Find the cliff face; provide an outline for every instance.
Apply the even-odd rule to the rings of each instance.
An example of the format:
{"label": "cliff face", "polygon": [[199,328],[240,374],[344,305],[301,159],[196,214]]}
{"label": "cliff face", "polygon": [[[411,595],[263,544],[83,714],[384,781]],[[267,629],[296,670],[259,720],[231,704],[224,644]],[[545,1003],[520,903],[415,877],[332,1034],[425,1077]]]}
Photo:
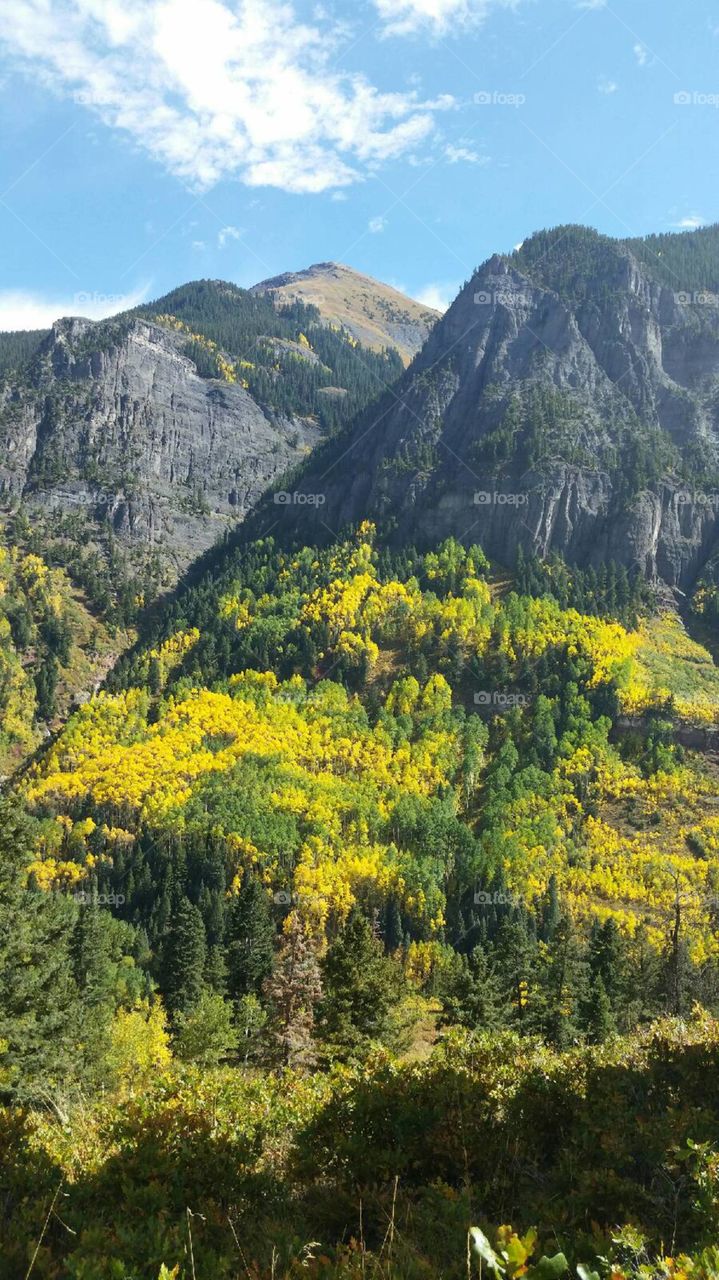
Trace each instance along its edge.
{"label": "cliff face", "polygon": [[312,419],[281,415],[261,406],[240,384],[199,377],[192,361],[182,353],[185,336],[141,319],[100,323],[72,319],[57,322],[24,376],[0,385],[0,487],[6,503],[21,497],[32,513],[44,516],[51,510],[86,514],[89,533],[110,526],[117,536],[143,553],[155,549],[180,569],[247,513],[276,476],[303,459],[319,438],[319,428]]}
{"label": "cliff face", "polygon": [[[367,517],[379,521],[391,536],[422,543],[451,535],[480,543],[493,558],[511,565],[518,547],[544,555],[556,550],[571,562],[597,565],[610,557],[685,590],[715,550],[719,510],[719,298],[672,288],[656,279],[627,246],[573,228],[541,257],[531,245],[509,258],[493,257],[478,271],[434,330],[399,384],[337,440],[319,451],[310,461],[301,488],[322,495],[321,520],[332,528]],[[305,502],[284,515],[299,534],[317,518],[318,508]]]}

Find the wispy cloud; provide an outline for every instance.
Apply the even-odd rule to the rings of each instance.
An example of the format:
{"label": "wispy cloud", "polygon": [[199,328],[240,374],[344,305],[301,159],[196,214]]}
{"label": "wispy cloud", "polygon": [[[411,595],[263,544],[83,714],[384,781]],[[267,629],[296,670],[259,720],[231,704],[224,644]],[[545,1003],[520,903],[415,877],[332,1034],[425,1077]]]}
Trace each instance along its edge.
{"label": "wispy cloud", "polygon": [[638,64],[642,68],[650,63],[650,53],[646,46],[640,42],[636,42],[633,47],[633,51]]}
{"label": "wispy cloud", "polygon": [[598,90],[601,94],[609,96],[617,92],[618,88],[617,82],[605,76],[601,76],[598,80],[597,85]]}
{"label": "wispy cloud", "polygon": [[384,216],[376,216],[369,220],[368,225],[368,230],[373,234],[378,234],[384,231],[387,225],[386,220]]}
{"label": "wispy cloud", "polygon": [[478,153],[470,147],[452,144],[448,144],[445,148],[444,154],[450,164],[465,163],[484,165],[490,164],[490,158],[486,155]]}
{"label": "wispy cloud", "polygon": [[[300,21],[291,3],[275,0],[0,0],[0,40],[19,66],[95,114],[107,126],[122,132],[193,189],[205,190],[222,178],[237,177],[252,186],[270,185],[294,192],[317,192],[350,184],[390,159],[414,149],[434,128],[434,113],[447,103],[423,103],[416,92],[381,92],[365,75],[337,70],[332,62],[342,32],[320,12],[312,25]],[[435,0],[447,17],[451,9],[487,8],[487,0]],[[406,0],[405,10],[416,11],[419,0]],[[421,0],[430,16],[434,0]]]}
{"label": "wispy cloud", "polygon": [[706,225],[706,219],[700,215],[696,214],[690,214],[671,224],[674,228],[682,230],[695,230]]}
{"label": "wispy cloud", "polygon": [[0,290],[0,331],[13,330],[42,329],[50,327],[55,320],[67,316],[80,316],[94,320],[99,320],[140,305],[148,296],[149,284],[125,294],[107,294],[83,291],[65,297],[53,298],[25,291]]}
{"label": "wispy cloud", "polygon": [[222,228],[218,234],[217,242],[220,249],[224,249],[231,240],[241,240],[243,233],[241,229],[231,225]]}
{"label": "wispy cloud", "polygon": [[429,283],[421,289],[413,294],[415,300],[426,306],[444,313],[449,307],[459,291],[460,282],[445,282],[443,283]]}
{"label": "wispy cloud", "polygon": [[382,21],[385,35],[396,36],[412,35],[425,31],[437,36],[446,36],[481,23],[494,8],[515,9],[520,0],[374,0],[375,6]]}

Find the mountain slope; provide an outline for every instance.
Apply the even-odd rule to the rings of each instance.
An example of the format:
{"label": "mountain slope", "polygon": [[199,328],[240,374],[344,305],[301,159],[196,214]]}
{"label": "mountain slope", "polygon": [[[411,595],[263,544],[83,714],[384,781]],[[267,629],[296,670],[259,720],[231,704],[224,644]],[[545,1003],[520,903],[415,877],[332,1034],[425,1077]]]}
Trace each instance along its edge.
{"label": "mountain slope", "polygon": [[251,291],[256,294],[268,293],[278,305],[299,301],[316,307],[326,323],[343,327],[361,344],[375,350],[391,347],[397,350],[405,364],[419,351],[440,313],[413,300],[392,287],[339,263],[327,262],[314,265],[300,272],[284,274],[258,283]]}
{"label": "mountain slope", "polygon": [[[478,270],[432,333],[401,381],[344,433],[321,449],[305,470],[299,490],[322,495],[321,522],[334,529],[361,518],[373,518],[396,539],[427,543],[450,535],[481,543],[492,557],[511,565],[519,547],[544,555],[555,550],[573,562],[598,565],[611,558],[686,590],[712,555],[716,542],[719,477],[719,298],[685,289],[677,269],[664,260],[663,270],[676,274],[676,290],[661,282],[631,246],[583,228],[570,227],[539,234],[509,258],[494,256]],[[319,511],[305,501],[283,512],[284,525],[301,537]]]}
{"label": "mountain slope", "polygon": [[[219,282],[204,281],[186,286],[132,313],[99,323],[79,319],[59,320],[48,335],[7,335],[0,349],[10,367],[0,379],[0,495],[6,509],[22,502],[35,518],[61,535],[71,519],[74,538],[107,554],[112,538],[124,545],[138,574],[153,561],[155,582],[168,581],[247,513],[266,488],[289,467],[295,467],[321,438],[344,424],[402,371],[398,354],[360,350],[349,336],[327,330],[314,309],[295,304],[278,312],[270,300]],[[146,577],[143,593],[153,589]]]}

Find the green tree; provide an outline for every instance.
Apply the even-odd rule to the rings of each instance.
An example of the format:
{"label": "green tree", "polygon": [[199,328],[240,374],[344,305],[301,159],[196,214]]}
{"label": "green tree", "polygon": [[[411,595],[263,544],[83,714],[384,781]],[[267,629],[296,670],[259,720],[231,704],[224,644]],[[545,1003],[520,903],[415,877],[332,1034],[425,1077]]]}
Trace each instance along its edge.
{"label": "green tree", "polygon": [[334,942],[329,947],[322,966],[325,993],[320,1007],[318,1023],[319,1035],[327,1045],[332,1055],[343,1058],[363,1057],[374,1042],[386,1042],[390,1032],[390,1012],[400,997],[402,989],[400,970],[395,962],[388,957],[366,917],[355,907]]}
{"label": "green tree", "polygon": [[227,916],[225,931],[225,941],[227,972],[227,987],[229,995],[236,1000],[248,994],[259,994],[266,979],[272,971],[274,952],[275,929],[271,915],[267,892],[256,875],[247,872],[237,896],[233,898]]}
{"label": "green tree", "polygon": [[232,1023],[232,1009],[219,993],[206,988],[190,1012],[178,1014],[175,1019],[174,1051],[180,1060],[193,1062],[206,1067],[215,1066],[230,1055],[237,1048],[239,1033]]}
{"label": "green tree", "polygon": [[168,1010],[172,1018],[179,1014],[187,1014],[198,1004],[203,989],[206,952],[205,929],[199,909],[184,896],[172,915],[169,932],[163,949],[162,988]]}
{"label": "green tree", "polygon": [[80,1014],[79,994],[73,973],[72,941],[76,915],[76,905],[67,898],[38,891],[27,883],[26,867],[32,859],[32,837],[28,821],[12,801],[4,799],[0,801],[0,1043],[4,1044],[0,1059],[4,1090],[24,1100],[45,1096],[64,1085],[73,1075],[78,1055],[76,1037]]}

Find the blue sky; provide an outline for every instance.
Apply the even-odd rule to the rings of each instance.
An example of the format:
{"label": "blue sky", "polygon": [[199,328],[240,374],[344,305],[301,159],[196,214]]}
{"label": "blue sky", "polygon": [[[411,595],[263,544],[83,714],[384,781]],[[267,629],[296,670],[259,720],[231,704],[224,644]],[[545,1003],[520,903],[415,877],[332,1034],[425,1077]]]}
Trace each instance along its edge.
{"label": "blue sky", "polygon": [[343,261],[437,305],[447,302],[476,266],[494,251],[507,251],[535,229],[565,222],[583,222],[613,235],[635,235],[719,221],[719,11],[712,0],[481,0],[22,0],[0,0],[0,245],[0,328],[37,326],[65,313],[100,316],[198,277],[222,277],[246,286],[265,277],[327,259]]}

